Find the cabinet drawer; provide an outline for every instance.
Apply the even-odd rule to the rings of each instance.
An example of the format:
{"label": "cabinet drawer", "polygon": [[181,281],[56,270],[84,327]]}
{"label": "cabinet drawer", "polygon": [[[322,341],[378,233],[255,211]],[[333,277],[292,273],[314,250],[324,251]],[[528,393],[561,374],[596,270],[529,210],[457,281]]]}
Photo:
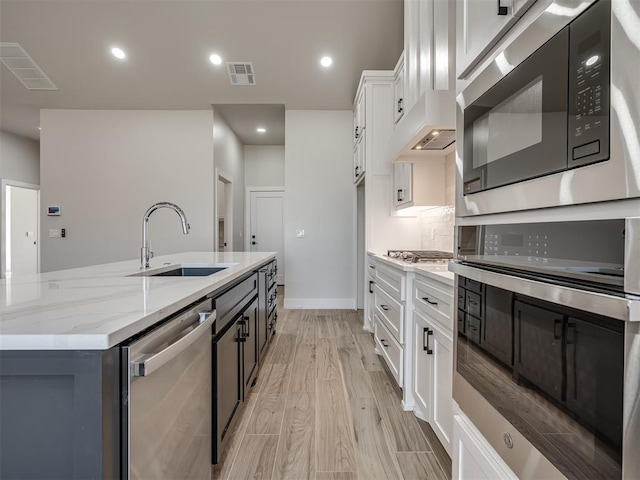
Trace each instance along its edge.
{"label": "cabinet drawer", "polygon": [[405,275],[400,271],[398,271],[380,264],[376,264],[376,279],[378,280],[377,284],[386,291],[386,293],[394,298],[399,302],[403,302],[405,299]]}
{"label": "cabinet drawer", "polygon": [[404,309],[403,305],[398,302],[390,296],[377,285],[374,288],[375,311],[380,320],[385,323],[386,327],[399,343],[404,343],[404,326],[403,317]]}
{"label": "cabinet drawer", "polygon": [[[414,285],[414,307],[418,310],[439,322],[448,329],[452,329],[452,291],[451,287],[443,284],[432,283],[428,283],[416,278]],[[444,289],[448,287],[448,291]]]}
{"label": "cabinet drawer", "polygon": [[226,324],[237,314],[250,298],[250,297],[257,294],[258,276],[256,272],[235,285],[224,293],[215,298],[215,306],[217,314],[217,319],[214,325],[214,332],[216,333],[223,329]]}
{"label": "cabinet drawer", "polygon": [[466,315],[466,334],[469,339],[470,340],[477,344],[480,344],[481,332],[481,324],[480,320],[470,315]]}
{"label": "cabinet drawer", "polygon": [[382,352],[382,355],[397,382],[400,387],[403,387],[403,367],[402,363],[403,355],[403,349],[379,318],[375,323],[375,337],[378,350]]}

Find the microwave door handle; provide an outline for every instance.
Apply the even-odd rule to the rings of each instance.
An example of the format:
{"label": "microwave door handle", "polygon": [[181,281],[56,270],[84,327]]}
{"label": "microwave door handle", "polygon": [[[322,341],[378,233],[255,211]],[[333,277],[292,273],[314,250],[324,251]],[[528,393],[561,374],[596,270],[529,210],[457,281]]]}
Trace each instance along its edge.
{"label": "microwave door handle", "polygon": [[196,323],[200,323],[197,327],[179,340],[159,352],[154,354],[142,361],[137,361],[131,362],[130,366],[131,376],[136,377],[144,377],[150,375],[184,351],[204,334],[209,331],[212,324],[216,317],[215,310],[211,312],[206,312],[204,316],[201,313]]}

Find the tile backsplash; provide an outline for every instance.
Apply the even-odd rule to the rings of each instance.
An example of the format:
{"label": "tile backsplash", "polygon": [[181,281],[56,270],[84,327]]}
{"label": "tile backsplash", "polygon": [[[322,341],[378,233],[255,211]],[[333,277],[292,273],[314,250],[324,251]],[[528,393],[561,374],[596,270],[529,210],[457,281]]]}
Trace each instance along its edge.
{"label": "tile backsplash", "polygon": [[421,248],[425,250],[436,250],[453,252],[455,211],[454,205],[455,201],[455,152],[446,157],[445,162],[445,201],[448,206],[441,207],[437,207],[425,210],[420,213],[421,227]]}
{"label": "tile backsplash", "polygon": [[421,211],[420,218],[422,225],[422,231],[421,248],[424,250],[436,250],[453,252],[453,241],[455,210],[453,206],[444,206]]}

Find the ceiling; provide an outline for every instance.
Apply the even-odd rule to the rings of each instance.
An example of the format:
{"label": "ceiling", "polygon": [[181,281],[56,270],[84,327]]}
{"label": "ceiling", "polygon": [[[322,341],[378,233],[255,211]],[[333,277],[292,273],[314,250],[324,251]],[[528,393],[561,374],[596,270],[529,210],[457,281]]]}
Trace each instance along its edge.
{"label": "ceiling", "polygon": [[[18,42],[58,87],[59,91],[28,91],[5,66],[0,66],[0,129],[38,139],[39,108],[90,109],[210,109],[212,104],[281,104],[287,109],[351,109],[361,70],[393,69],[403,47],[403,0],[165,0],[0,0],[0,42]],[[224,61],[254,62],[256,86],[231,86],[224,64],[215,67],[207,58],[214,52],[220,54]],[[118,62],[109,52],[114,44],[126,51],[127,59]],[[318,64],[322,55],[333,56],[333,66],[325,69]]]}
{"label": "ceiling", "polygon": [[[236,134],[244,145],[284,145],[285,135],[285,110],[283,105],[227,104],[229,105],[214,105],[215,109],[225,120],[228,125]],[[262,133],[257,132],[258,127],[266,128],[266,132]]]}

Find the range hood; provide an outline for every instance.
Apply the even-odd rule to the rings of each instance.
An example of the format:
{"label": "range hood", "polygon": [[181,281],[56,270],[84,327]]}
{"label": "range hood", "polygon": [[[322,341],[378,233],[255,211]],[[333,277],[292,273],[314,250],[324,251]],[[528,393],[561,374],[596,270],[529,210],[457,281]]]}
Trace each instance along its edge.
{"label": "range hood", "polygon": [[448,90],[429,90],[419,97],[415,104],[396,125],[390,140],[388,156],[394,162],[403,157],[411,157],[418,162],[422,158],[436,156],[441,157],[447,155],[455,150],[455,93],[453,88]]}

